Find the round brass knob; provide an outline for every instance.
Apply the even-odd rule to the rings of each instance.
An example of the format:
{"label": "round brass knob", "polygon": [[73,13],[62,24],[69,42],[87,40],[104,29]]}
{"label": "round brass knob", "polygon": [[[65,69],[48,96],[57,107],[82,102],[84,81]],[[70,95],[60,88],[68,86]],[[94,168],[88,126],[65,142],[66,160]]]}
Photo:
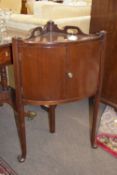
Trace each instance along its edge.
{"label": "round brass knob", "polygon": [[69,79],[73,78],[73,73],[69,72],[67,74],[68,78],[71,78]]}
{"label": "round brass knob", "polygon": [[9,54],[6,50],[5,55],[7,58],[9,55]]}

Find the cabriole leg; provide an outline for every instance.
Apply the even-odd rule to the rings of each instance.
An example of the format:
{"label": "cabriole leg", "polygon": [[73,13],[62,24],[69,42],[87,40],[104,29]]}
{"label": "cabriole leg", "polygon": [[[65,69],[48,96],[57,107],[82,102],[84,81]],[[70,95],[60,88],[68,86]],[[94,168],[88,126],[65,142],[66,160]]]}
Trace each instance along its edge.
{"label": "cabriole leg", "polygon": [[18,130],[20,142],[21,148],[21,155],[18,156],[18,161],[20,162],[24,162],[26,158],[26,140],[25,125],[25,120],[24,109],[20,109],[20,111],[19,109],[17,114],[18,114],[17,118],[18,116]]}

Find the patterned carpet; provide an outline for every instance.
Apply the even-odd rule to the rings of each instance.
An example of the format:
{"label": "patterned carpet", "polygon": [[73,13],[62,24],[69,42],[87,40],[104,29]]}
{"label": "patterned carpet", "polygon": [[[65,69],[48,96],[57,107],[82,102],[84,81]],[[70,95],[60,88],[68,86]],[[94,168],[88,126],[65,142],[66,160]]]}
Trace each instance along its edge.
{"label": "patterned carpet", "polygon": [[102,115],[100,124],[99,131],[97,138],[97,142],[98,146],[112,155],[117,158],[117,113],[112,107],[108,106],[107,106],[103,114]]}
{"label": "patterned carpet", "polygon": [[117,158],[117,135],[106,134],[104,133],[103,135],[103,133],[97,136],[97,142],[98,146],[99,146],[106,151],[112,155]]}
{"label": "patterned carpet", "polygon": [[4,161],[0,156],[0,175],[17,175],[16,172]]}

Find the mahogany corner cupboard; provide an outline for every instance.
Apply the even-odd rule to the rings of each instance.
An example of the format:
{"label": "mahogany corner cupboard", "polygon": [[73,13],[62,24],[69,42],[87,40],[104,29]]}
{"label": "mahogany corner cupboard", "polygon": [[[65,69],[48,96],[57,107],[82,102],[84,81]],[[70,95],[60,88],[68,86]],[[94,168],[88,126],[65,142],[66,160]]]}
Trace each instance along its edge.
{"label": "mahogany corner cupboard", "polygon": [[[83,34],[79,28],[71,26],[67,26],[61,31],[51,20],[43,27],[38,27],[33,30],[31,35],[28,39],[24,39],[14,38],[12,43],[13,53],[13,61],[15,74],[16,96],[17,110],[19,121],[19,129],[21,138],[20,138],[22,149],[22,153],[20,158],[20,162],[24,162],[26,155],[26,140],[25,135],[24,112],[24,104],[41,105],[48,105],[49,120],[50,132],[55,132],[55,106],[61,103],[76,101],[85,98],[92,97],[94,101],[93,119],[92,126],[91,139],[92,147],[95,147],[96,143],[96,137],[97,115],[100,96],[102,74],[103,68],[103,55],[105,39],[105,33],[101,32],[96,35],[89,35]],[[69,30],[74,31],[74,34],[69,32]]]}

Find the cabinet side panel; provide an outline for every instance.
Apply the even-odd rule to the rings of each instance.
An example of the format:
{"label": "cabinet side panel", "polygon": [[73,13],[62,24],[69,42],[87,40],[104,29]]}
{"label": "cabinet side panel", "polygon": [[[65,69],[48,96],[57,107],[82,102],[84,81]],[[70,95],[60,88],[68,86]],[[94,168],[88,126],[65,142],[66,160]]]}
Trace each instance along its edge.
{"label": "cabinet side panel", "polygon": [[117,103],[117,61],[117,1],[113,0],[93,0],[92,5],[91,19],[90,30],[91,33],[94,33],[101,30],[106,30],[107,32],[107,41],[105,58],[104,67],[104,77],[103,81],[102,92],[101,96],[103,100],[109,104],[114,104],[114,107]]}

